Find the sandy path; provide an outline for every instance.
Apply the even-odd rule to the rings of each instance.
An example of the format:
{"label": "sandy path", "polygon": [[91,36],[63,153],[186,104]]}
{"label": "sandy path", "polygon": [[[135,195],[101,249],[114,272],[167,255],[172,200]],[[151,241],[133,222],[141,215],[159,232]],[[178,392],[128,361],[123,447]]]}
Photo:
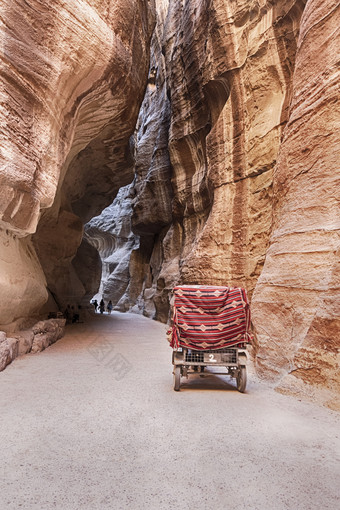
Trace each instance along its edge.
{"label": "sandy path", "polygon": [[66,337],[42,353],[19,358],[0,375],[0,509],[73,509],[190,509],[304,510],[323,509],[336,510],[340,505],[340,470],[339,415],[334,412],[278,394],[253,379],[249,381],[247,394],[241,394],[225,379],[198,377],[177,393],[172,390],[171,351],[165,339],[165,326],[136,315],[115,313],[111,316],[97,316],[90,324],[69,325]]}

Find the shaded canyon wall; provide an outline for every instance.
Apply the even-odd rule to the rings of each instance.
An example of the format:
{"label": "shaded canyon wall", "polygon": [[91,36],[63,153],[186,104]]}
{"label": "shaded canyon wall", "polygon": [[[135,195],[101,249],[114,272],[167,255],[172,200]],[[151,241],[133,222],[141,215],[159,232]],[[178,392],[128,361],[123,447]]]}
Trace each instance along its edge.
{"label": "shaded canyon wall", "polygon": [[[165,322],[168,318],[170,291],[175,283],[237,285],[246,287],[252,299],[253,322],[255,334],[254,354],[259,372],[279,384],[282,391],[304,391],[299,381],[307,381],[339,392],[338,362],[339,358],[339,161],[338,107],[339,67],[337,57],[339,46],[339,6],[329,1],[235,1],[217,0],[174,2],[162,2],[152,43],[149,82],[135,133],[135,179],[129,190],[129,205],[132,209],[131,228],[136,237],[129,260],[125,257],[124,270],[130,277],[123,294],[112,292],[112,280],[102,288],[106,300],[113,296],[118,309],[138,309],[146,315]],[[114,278],[120,280],[115,266]]]}
{"label": "shaded canyon wall", "polygon": [[[7,331],[24,325],[26,319],[38,314],[48,299],[47,309],[62,309],[68,302],[78,302],[94,293],[100,278],[100,261],[97,251],[82,240],[84,223],[110,203],[120,187],[132,181],[133,176],[130,137],[134,129],[140,105],[144,95],[149,64],[150,40],[154,26],[155,2],[138,0],[124,1],[77,0],[67,3],[60,1],[12,0],[2,2],[1,49],[1,160],[0,191],[0,328]],[[81,265],[90,263],[92,269],[86,273]],[[80,253],[74,258],[80,245]]]}
{"label": "shaded canyon wall", "polygon": [[[83,224],[111,203],[118,190],[133,179],[133,164],[131,138],[145,90],[149,65],[150,43],[155,21],[155,1],[126,0],[76,0],[72,2],[28,0],[4,0],[1,5],[0,60],[1,65],[0,112],[1,131],[0,154],[0,371],[18,355],[42,350],[62,336],[65,322],[57,313],[70,305],[79,313],[99,286],[101,273],[101,261],[97,250],[83,239]],[[45,320],[53,314],[57,318]]]}

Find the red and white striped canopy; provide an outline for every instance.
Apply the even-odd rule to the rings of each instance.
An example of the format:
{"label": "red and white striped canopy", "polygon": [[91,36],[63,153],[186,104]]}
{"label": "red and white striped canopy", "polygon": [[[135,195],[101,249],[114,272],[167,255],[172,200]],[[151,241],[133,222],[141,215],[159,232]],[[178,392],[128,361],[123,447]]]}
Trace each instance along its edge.
{"label": "red and white striped canopy", "polygon": [[246,290],[242,288],[234,288],[218,286],[195,286],[186,285],[174,287],[174,304],[173,323],[170,346],[176,348],[180,346],[196,350],[219,349],[242,343],[249,343],[250,311]]}

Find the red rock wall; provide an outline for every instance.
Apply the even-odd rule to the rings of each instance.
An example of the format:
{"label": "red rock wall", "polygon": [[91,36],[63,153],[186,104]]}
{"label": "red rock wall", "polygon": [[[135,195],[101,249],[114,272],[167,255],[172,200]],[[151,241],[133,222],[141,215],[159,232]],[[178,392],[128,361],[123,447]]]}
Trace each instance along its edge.
{"label": "red rock wall", "polygon": [[338,369],[340,338],[340,306],[339,237],[340,217],[339,210],[340,188],[339,163],[339,38],[340,6],[330,1],[321,2],[309,0],[301,21],[288,123],[285,129],[274,174],[272,230],[264,267],[256,287],[253,299],[253,319],[258,335],[257,362],[261,372],[267,375],[269,369],[276,378],[285,376],[279,384],[283,392],[291,388],[299,389],[303,380],[340,394],[340,383]]}
{"label": "red rock wall", "polygon": [[152,67],[157,70],[155,88],[149,88],[142,107],[136,141],[136,194],[132,223],[133,231],[143,239],[143,260],[148,256],[153,270],[144,278],[143,287],[147,292],[148,313],[163,320],[167,316],[169,291],[176,282],[243,285],[252,293],[263,266],[271,228],[273,172],[284,127],[288,118],[300,21],[305,2],[298,0],[287,2],[232,2],[216,1],[169,2],[166,19],[160,16],[156,33],[153,40]]}
{"label": "red rock wall", "polygon": [[[330,2],[292,0],[288,2],[207,0],[202,2],[191,0],[184,2],[170,1],[166,18],[160,17],[153,43],[152,65],[156,72],[155,85],[148,88],[141,112],[136,139],[136,175],[132,227],[141,240],[140,248],[132,252],[130,265],[131,287],[141,289],[137,304],[143,313],[160,320],[167,320],[169,292],[175,283],[195,283],[241,285],[247,288],[252,298],[253,321],[256,339],[254,352],[259,373],[276,381],[282,390],[303,391],[302,380],[324,388],[340,388],[337,370],[339,343],[339,237],[338,102],[339,72],[337,63],[339,8]],[[129,287],[123,301],[135,307],[136,298],[129,295]]]}
{"label": "red rock wall", "polygon": [[[55,2],[51,5],[37,0],[4,2],[2,38],[2,162],[0,200],[0,322],[4,327],[39,310],[49,294],[60,304],[90,296],[97,286],[99,266],[98,256],[84,240],[76,259],[75,254],[81,242],[83,224],[109,204],[121,186],[134,182],[119,195],[107,219],[93,220],[91,244],[100,249],[108,271],[102,289],[106,299],[115,291],[114,299],[120,309],[134,309],[159,320],[167,321],[170,291],[175,283],[243,285],[252,297],[253,322],[256,335],[254,352],[259,373],[276,381],[282,391],[303,391],[306,380],[321,390],[339,389],[337,370],[339,351],[339,170],[338,163],[339,31],[339,5],[328,0],[156,0],[157,25],[153,35],[149,68],[149,46],[155,19],[155,3],[135,0]],[[119,249],[125,253],[119,265]],[[115,244],[112,256],[107,252]]]}
{"label": "red rock wall", "polygon": [[[15,320],[35,313],[47,299],[46,285],[61,307],[71,300],[79,300],[87,291],[71,264],[82,237],[83,223],[108,205],[119,188],[131,180],[133,176],[129,144],[145,89],[149,60],[149,45],[154,23],[154,3],[137,0],[125,1],[77,0],[73,2],[26,0],[12,0],[2,2],[1,61],[2,78],[0,208],[0,225],[1,231],[0,258],[1,278],[0,323],[6,329]],[[29,237],[33,233],[33,244]]]}

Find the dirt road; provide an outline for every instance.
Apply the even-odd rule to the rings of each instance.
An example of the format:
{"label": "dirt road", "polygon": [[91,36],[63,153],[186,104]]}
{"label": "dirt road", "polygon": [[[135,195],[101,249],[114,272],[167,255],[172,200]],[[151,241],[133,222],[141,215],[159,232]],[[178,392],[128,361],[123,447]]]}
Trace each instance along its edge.
{"label": "dirt road", "polygon": [[165,326],[140,316],[114,313],[110,316],[97,316],[91,323],[69,325],[65,337],[42,353],[19,358],[0,374],[0,509],[124,510],[185,508],[191,510],[229,509],[264,510],[336,510],[339,506],[340,469],[339,414],[277,393],[251,377],[246,394],[239,394],[228,378],[199,377],[183,385],[180,392],[173,392],[172,385],[171,351],[165,338]]}

